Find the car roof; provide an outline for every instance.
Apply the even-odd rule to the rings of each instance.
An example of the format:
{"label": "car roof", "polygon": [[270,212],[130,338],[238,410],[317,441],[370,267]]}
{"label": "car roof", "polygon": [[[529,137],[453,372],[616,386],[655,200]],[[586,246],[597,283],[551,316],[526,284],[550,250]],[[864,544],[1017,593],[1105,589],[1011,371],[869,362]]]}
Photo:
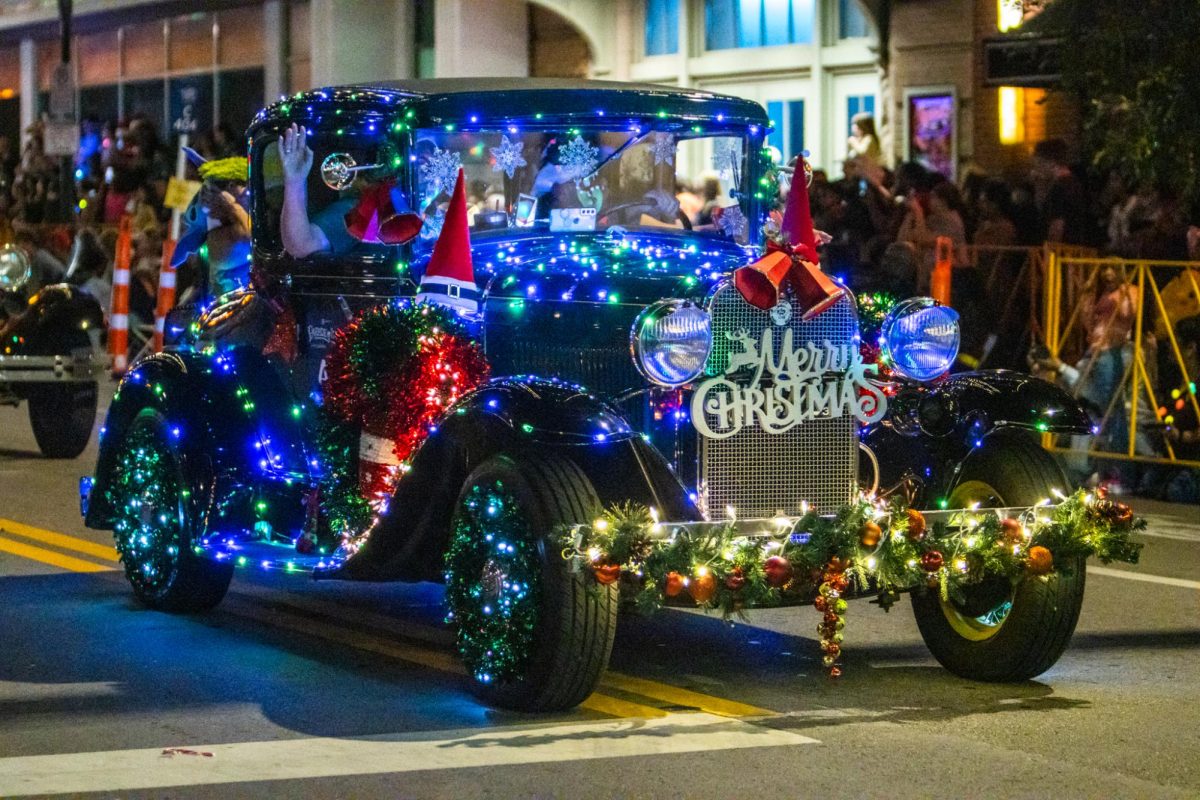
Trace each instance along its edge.
{"label": "car roof", "polygon": [[325,108],[334,107],[353,113],[388,115],[403,107],[417,125],[475,122],[481,126],[537,121],[548,126],[562,120],[573,124],[594,123],[611,115],[623,119],[631,117],[663,121],[668,126],[741,127],[752,126],[769,127],[770,121],[762,107],[753,101],[700,90],[650,84],[570,79],[536,78],[447,78],[371,82],[309,90],[279,101],[260,112],[251,131],[263,124],[320,115]]}

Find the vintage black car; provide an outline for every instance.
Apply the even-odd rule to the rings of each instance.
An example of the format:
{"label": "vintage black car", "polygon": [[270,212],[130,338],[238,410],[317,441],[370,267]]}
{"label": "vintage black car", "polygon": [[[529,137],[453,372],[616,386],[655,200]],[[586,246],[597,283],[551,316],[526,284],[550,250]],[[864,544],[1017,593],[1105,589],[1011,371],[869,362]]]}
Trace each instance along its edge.
{"label": "vintage black car", "polygon": [[[1089,432],[1091,422],[1071,398],[1049,384],[1005,371],[952,374],[958,335],[955,314],[925,299],[904,303],[884,323],[895,373],[888,385],[848,378],[859,354],[859,320],[852,294],[811,318],[790,294],[768,311],[749,305],[730,283],[731,273],[762,255],[762,226],[775,197],[764,141],[770,122],[760,106],[742,99],[660,87],[584,82],[479,79],[371,84],[304,92],[264,110],[250,128],[255,287],[219,299],[168,351],[141,361],[122,382],[108,415],[95,474],[82,487],[88,526],[114,530],[136,596],[150,607],[189,612],[219,603],[238,563],[344,580],[456,582],[482,605],[504,579],[486,556],[446,559],[452,534],[473,536],[469,513],[481,488],[503,486],[521,520],[513,540],[533,548],[541,572],[512,596],[532,628],[531,653],[504,679],[473,668],[471,686],[490,702],[527,711],[569,708],[590,694],[608,662],[620,603],[617,583],[596,584],[571,567],[554,538],[563,526],[590,521],[598,508],[629,502],[650,506],[664,523],[697,524],[735,512],[740,521],[795,516],[806,506],[835,511],[862,488],[904,493],[918,509],[1033,505],[1067,481],[1036,439],[1038,432]],[[443,294],[478,304],[478,315],[464,320],[490,365],[491,380],[459,399],[434,422],[370,524],[369,536],[346,548],[327,544],[312,510],[323,463],[312,419],[322,400],[325,349],[358,310],[382,304],[409,306],[444,222],[438,197],[447,195],[461,165],[471,200],[474,285],[445,288]],[[982,585],[963,602],[928,593],[912,598],[922,633],[938,660],[960,675],[989,680],[1024,680],[1049,668],[1065,648],[1081,606],[1084,574],[1080,568],[1055,580]],[[816,380],[874,398],[857,414],[796,405],[788,416],[762,409],[771,377],[761,367],[765,348],[846,355]],[[345,197],[360,170],[384,177],[394,211],[419,214],[420,232],[408,244],[371,243],[328,224],[346,217]],[[675,168],[716,170],[733,202],[703,226],[679,218]],[[280,149],[293,125],[308,131],[307,218],[294,229]],[[297,257],[283,246],[307,230],[320,245]],[[473,609],[451,606],[453,620]]]}
{"label": "vintage black car", "polygon": [[27,402],[34,436],[43,455],[53,458],[76,458],[86,447],[94,427],[98,400],[97,374],[102,367],[103,354],[99,346],[104,320],[99,304],[92,296],[67,283],[37,286],[27,254],[15,246],[0,247],[0,405]]}

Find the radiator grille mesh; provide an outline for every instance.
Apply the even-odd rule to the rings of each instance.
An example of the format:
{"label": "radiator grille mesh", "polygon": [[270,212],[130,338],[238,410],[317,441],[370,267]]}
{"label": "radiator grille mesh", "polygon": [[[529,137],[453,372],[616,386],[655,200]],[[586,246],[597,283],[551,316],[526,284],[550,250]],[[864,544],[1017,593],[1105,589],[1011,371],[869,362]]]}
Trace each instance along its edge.
{"label": "radiator grille mesh", "polygon": [[[781,434],[768,434],[758,425],[748,426],[727,439],[699,438],[701,499],[711,517],[722,514],[726,506],[733,506],[741,517],[796,513],[802,500],[821,511],[831,511],[851,500],[856,483],[858,451],[857,420],[851,416],[806,421]],[[764,328],[772,324],[770,313],[747,304],[729,283],[714,293],[710,306],[713,324],[714,345],[705,369],[708,375],[724,373],[732,344],[723,334],[743,329],[758,341]],[[857,315],[849,295],[812,320],[802,321],[797,313],[785,324],[792,329],[796,346],[809,342],[839,344],[850,342],[857,333]],[[747,383],[749,369],[735,376],[735,382]]]}

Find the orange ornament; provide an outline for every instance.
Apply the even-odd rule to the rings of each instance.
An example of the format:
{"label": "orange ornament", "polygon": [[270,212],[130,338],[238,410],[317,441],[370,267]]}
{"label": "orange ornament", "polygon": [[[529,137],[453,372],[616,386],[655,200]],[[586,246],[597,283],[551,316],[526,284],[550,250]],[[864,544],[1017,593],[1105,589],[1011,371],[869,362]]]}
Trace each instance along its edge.
{"label": "orange ornament", "polygon": [[915,541],[919,541],[924,538],[926,531],[926,521],[923,515],[915,509],[909,509],[906,510],[907,522],[907,530],[906,534],[909,539]]}
{"label": "orange ornament", "polygon": [[873,548],[877,546],[882,536],[882,531],[879,525],[873,521],[866,521],[860,530],[860,541],[864,547]]}
{"label": "orange ornament", "polygon": [[603,585],[609,585],[619,580],[621,568],[619,564],[604,563],[593,565],[593,571],[597,582]]}
{"label": "orange ornament", "polygon": [[682,593],[685,586],[684,577],[677,572],[672,571],[665,576],[664,587],[664,594],[668,597],[675,597]]}
{"label": "orange ornament", "polygon": [[716,577],[709,571],[705,571],[704,573],[695,575],[688,586],[688,591],[693,600],[697,603],[701,604],[706,603],[714,597],[716,590]]}
{"label": "orange ornament", "polygon": [[1050,550],[1041,546],[1035,546],[1030,548],[1027,560],[1027,568],[1032,574],[1039,575],[1044,575],[1049,573],[1053,568],[1053,557]]}

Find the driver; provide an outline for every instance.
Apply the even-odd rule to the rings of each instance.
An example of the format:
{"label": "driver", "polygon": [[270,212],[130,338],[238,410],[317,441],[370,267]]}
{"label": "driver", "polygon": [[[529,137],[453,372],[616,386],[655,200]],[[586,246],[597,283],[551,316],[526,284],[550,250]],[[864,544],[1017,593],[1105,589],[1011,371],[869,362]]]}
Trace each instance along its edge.
{"label": "driver", "polygon": [[284,181],[284,193],[281,214],[281,238],[285,251],[296,259],[320,252],[339,254],[348,252],[361,242],[392,244],[402,243],[415,234],[421,220],[408,210],[407,201],[391,177],[372,183],[358,180],[311,218],[308,211],[308,177],[314,162],[313,150],[306,143],[307,129],[294,123],[280,137],[278,145]]}
{"label": "driver", "polygon": [[313,253],[326,251],[343,252],[353,246],[353,240],[345,230],[342,217],[354,206],[354,197],[340,197],[328,206],[313,220],[309,220],[307,182],[314,160],[313,150],[306,143],[307,129],[294,123],[283,132],[278,145],[284,180],[284,195],[281,216],[281,237],[285,251],[294,258],[303,258]]}

